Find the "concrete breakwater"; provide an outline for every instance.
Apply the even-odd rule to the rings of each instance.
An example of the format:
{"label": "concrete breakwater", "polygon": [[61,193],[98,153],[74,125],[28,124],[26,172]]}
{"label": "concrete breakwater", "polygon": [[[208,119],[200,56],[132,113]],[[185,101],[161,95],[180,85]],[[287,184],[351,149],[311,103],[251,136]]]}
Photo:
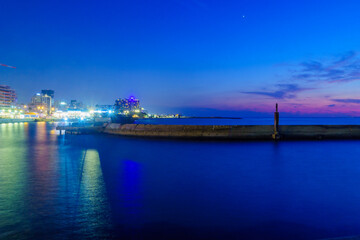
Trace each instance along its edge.
{"label": "concrete breakwater", "polygon": [[128,136],[158,137],[179,138],[226,138],[259,139],[265,139],[271,137],[273,126],[268,125],[260,126],[247,126],[215,125],[162,125],[140,124],[126,124],[122,125],[113,123],[107,125],[104,131],[105,133]]}
{"label": "concrete breakwater", "polygon": [[[140,124],[123,124],[109,123],[103,131],[105,133],[126,136],[153,137],[182,138],[197,138],[220,139],[258,140],[270,140],[274,139],[274,126],[270,125],[162,125]],[[278,126],[276,139],[347,139],[356,138],[360,139],[360,125],[281,125],[283,126]]]}

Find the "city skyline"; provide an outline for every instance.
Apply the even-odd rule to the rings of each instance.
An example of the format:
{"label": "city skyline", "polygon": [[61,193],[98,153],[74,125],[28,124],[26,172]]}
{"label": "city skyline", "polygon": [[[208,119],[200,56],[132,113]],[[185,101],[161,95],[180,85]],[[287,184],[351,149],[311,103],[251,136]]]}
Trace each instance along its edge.
{"label": "city skyline", "polygon": [[230,1],[226,2],[193,0],[185,2],[172,0],[168,1],[99,2],[93,1],[54,1],[50,2],[36,1],[30,3],[25,1],[15,1],[3,3],[0,12],[1,28],[5,37],[0,39],[1,53],[0,63],[16,67],[16,69],[0,67],[0,84],[8,85],[17,91],[18,101],[26,103],[39,89],[54,89],[58,99],[78,99],[87,104],[113,104],[115,98],[135,96],[141,100],[145,108],[155,112],[182,113],[192,115],[260,116],[272,114],[276,101],[280,106],[280,112],[286,116],[360,116],[360,98],[357,94],[360,84],[359,33],[353,29],[360,21],[356,8],[360,3],[353,1],[345,1],[340,4],[335,1],[289,1]]}

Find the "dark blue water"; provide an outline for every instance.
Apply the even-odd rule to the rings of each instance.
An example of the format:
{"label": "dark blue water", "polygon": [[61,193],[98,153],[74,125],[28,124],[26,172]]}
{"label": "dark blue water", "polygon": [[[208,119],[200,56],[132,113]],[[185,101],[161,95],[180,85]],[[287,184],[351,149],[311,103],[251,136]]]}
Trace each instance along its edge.
{"label": "dark blue water", "polygon": [[38,123],[0,124],[0,239],[104,239],[108,238],[117,239],[313,239],[360,235],[360,141],[311,141],[269,142],[225,142],[157,140],[98,135],[57,135],[52,124]]}

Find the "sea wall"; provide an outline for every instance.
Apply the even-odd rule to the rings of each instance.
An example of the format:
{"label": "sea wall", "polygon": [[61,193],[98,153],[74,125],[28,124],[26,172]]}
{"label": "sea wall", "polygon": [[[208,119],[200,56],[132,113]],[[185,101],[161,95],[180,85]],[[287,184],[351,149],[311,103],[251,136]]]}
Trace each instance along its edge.
{"label": "sea wall", "polygon": [[[270,125],[162,125],[140,124],[120,124],[112,123],[107,125],[104,131],[104,133],[127,136],[156,137],[179,138],[206,138],[231,139],[254,140],[273,140],[274,126]],[[339,139],[360,138],[360,125],[284,125],[279,127],[280,139]]]}
{"label": "sea wall", "polygon": [[279,127],[279,133],[281,138],[286,139],[343,139],[360,138],[360,125],[284,125]]}
{"label": "sea wall", "polygon": [[113,123],[107,125],[104,131],[105,133],[128,136],[158,137],[179,138],[205,138],[248,139],[270,139],[273,132],[273,126],[269,125],[255,125],[251,126],[243,125],[198,125],[162,125],[140,124],[126,124],[122,125]]}

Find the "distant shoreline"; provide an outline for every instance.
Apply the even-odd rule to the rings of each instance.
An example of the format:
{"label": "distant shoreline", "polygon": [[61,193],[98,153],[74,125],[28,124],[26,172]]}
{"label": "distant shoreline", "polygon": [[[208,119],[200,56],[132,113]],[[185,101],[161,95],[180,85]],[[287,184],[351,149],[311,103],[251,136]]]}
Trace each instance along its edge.
{"label": "distant shoreline", "polygon": [[179,117],[182,118],[197,119],[244,119],[240,117],[201,117],[191,116],[189,117]]}

